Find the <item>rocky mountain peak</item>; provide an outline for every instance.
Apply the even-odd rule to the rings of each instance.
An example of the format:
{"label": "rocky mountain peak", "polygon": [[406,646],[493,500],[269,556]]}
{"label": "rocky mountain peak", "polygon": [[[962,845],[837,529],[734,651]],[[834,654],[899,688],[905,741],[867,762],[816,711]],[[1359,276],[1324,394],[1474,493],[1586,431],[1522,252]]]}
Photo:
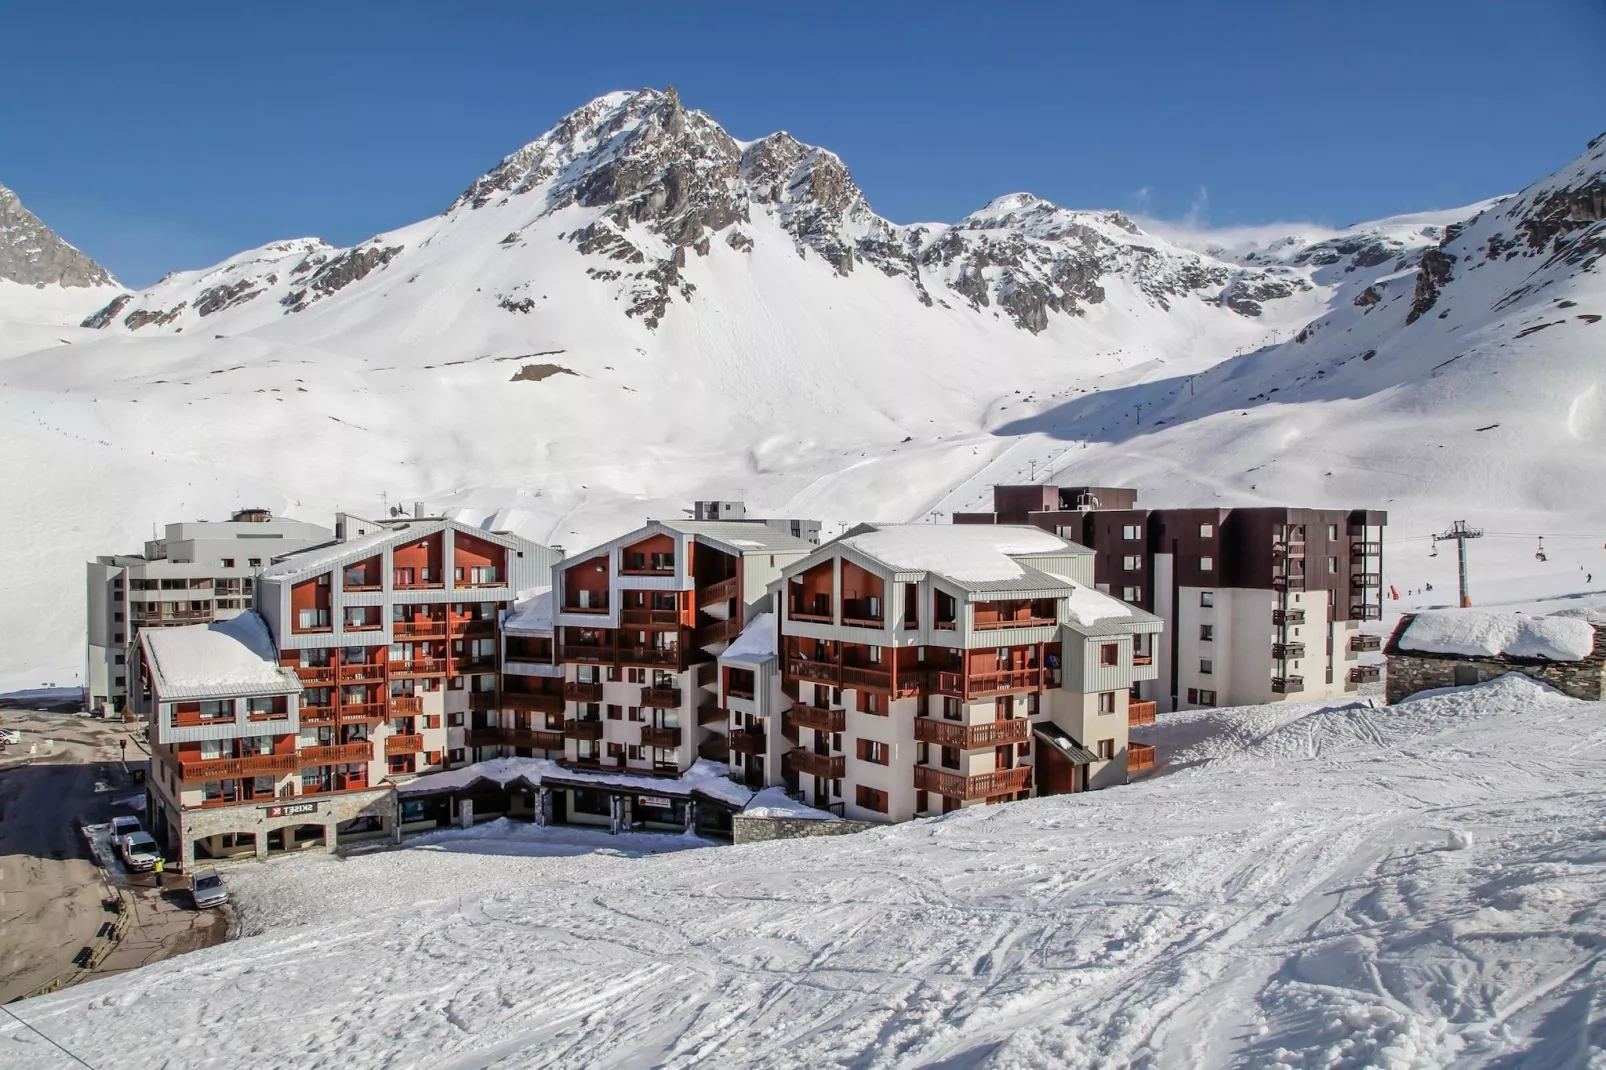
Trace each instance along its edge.
{"label": "rocky mountain peak", "polygon": [[60,237],[21,204],[17,194],[0,184],[0,278],[27,285],[57,285],[69,287],[87,287],[118,284],[116,279],[105,269]]}

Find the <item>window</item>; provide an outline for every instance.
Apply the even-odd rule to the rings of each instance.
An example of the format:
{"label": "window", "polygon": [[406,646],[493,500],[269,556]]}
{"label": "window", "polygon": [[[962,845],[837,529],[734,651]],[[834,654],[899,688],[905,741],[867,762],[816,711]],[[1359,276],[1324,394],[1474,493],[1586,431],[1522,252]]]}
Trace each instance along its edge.
{"label": "window", "polygon": [[464,727],[464,714],[460,712],[447,713],[447,723],[448,727]]}
{"label": "window", "polygon": [[449,690],[462,690],[464,687],[464,681],[462,676],[454,675],[448,678],[447,686]]}
{"label": "window", "polygon": [[251,567],[261,567],[261,559],[253,557],[248,559],[248,565]]}
{"label": "window", "polygon": [[644,760],[644,750],[641,745],[627,745],[627,754],[628,760],[635,761],[639,761]]}
{"label": "window", "polygon": [[1029,758],[1031,753],[1031,746],[1030,737],[1025,741],[1020,742],[1017,746],[1017,756],[1022,759]]}
{"label": "window", "polygon": [[317,577],[316,582],[318,586],[330,586],[332,573],[326,573]]}
{"label": "window", "polygon": [[1097,746],[1098,748],[1097,752],[1100,760],[1105,761],[1113,760],[1114,754],[1114,739],[1099,740]]}
{"label": "window", "polygon": [[1106,643],[1100,645],[1100,665],[1107,667],[1119,665],[1119,645],[1114,643]]}
{"label": "window", "polygon": [[1115,711],[1115,701],[1116,697],[1114,692],[1101,692],[1098,696],[1098,712],[1102,714],[1113,714]]}
{"label": "window", "polygon": [[114,657],[114,664],[120,666],[125,665],[125,654],[116,654]]}
{"label": "window", "polygon": [[1328,569],[1330,574],[1337,574],[1339,571],[1339,558],[1331,556],[1328,559]]}
{"label": "window", "polygon": [[617,760],[624,757],[625,754],[624,745],[616,742],[608,742],[606,745],[606,754],[608,758]]}
{"label": "window", "polygon": [[1339,537],[1339,532],[1338,525],[1334,524],[1330,524],[1327,528],[1328,535],[1327,536],[1329,541],[1337,541]]}
{"label": "window", "polygon": [[1199,665],[1199,673],[1206,675],[1213,674],[1213,661],[1210,659],[1201,659]]}
{"label": "window", "polygon": [[915,809],[917,813],[923,813],[928,809],[929,799],[927,791],[918,789],[915,793]]}
{"label": "window", "polygon": [[235,559],[231,558],[223,558],[220,565],[224,568],[235,568]]}
{"label": "window", "polygon": [[1199,538],[1209,538],[1213,537],[1213,525],[1208,523],[1199,525]]}
{"label": "window", "polygon": [[962,707],[961,702],[958,698],[945,696],[942,700],[942,716],[948,720],[960,720],[962,716]]}
{"label": "window", "polygon": [[298,611],[297,626],[302,629],[325,628],[329,627],[329,614],[327,609],[303,608]]}
{"label": "window", "polygon": [[1122,557],[1122,567],[1124,571],[1137,571],[1141,570],[1141,555],[1127,555]]}
{"label": "window", "polygon": [[1127,586],[1122,588],[1122,599],[1130,603],[1135,603],[1141,600],[1142,596],[1142,592],[1141,587],[1133,586]]}
{"label": "window", "polygon": [[860,785],[856,789],[856,802],[859,807],[878,813],[886,813],[888,808],[888,797],[886,792]]}
{"label": "window", "polygon": [[858,694],[858,708],[860,712],[884,717],[887,713],[887,705],[885,696],[872,692],[860,690]]}
{"label": "window", "polygon": [[1208,642],[1213,640],[1213,625],[1209,624],[1202,624],[1200,627],[1200,641]]}
{"label": "window", "polygon": [[639,722],[643,720],[642,711],[640,707],[628,707],[628,720],[635,722]]}
{"label": "window", "polygon": [[612,720],[622,720],[622,708],[620,705],[610,704],[607,707],[607,719]]}
{"label": "window", "polygon": [[1214,604],[1213,597],[1213,592],[1209,591],[1204,591],[1200,593],[1199,604],[1201,608],[1212,608]]}
{"label": "window", "polygon": [[1194,702],[1200,705],[1212,707],[1216,705],[1216,691],[1208,689],[1189,689],[1189,701]]}
{"label": "window", "polygon": [[958,748],[945,746],[940,749],[940,763],[943,768],[956,770],[960,768],[960,752]]}
{"label": "window", "polygon": [[890,749],[885,743],[861,738],[857,742],[857,756],[859,760],[888,766],[890,758]]}
{"label": "window", "polygon": [[113,617],[114,623],[120,623],[124,621],[124,617],[123,613],[119,611],[120,612],[114,612]]}
{"label": "window", "polygon": [[1122,539],[1126,541],[1132,541],[1137,540],[1141,537],[1140,528],[1138,525],[1124,525],[1122,528]]}
{"label": "window", "polygon": [[1213,558],[1201,556],[1199,560],[1199,569],[1202,571],[1213,571]]}

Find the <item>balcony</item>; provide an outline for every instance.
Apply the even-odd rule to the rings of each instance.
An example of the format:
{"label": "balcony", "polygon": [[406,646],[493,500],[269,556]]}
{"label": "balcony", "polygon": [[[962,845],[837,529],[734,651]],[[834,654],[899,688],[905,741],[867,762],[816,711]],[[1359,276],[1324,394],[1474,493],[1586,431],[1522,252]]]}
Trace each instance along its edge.
{"label": "balcony", "polygon": [[918,741],[971,750],[1024,742],[1029,738],[1030,722],[1024,718],[969,724],[934,719],[927,717],[917,717],[914,721],[914,737]]}
{"label": "balcony", "polygon": [[1365,665],[1350,668],[1347,675],[1348,682],[1352,684],[1371,683],[1379,681],[1381,677],[1381,667],[1376,665]]}
{"label": "balcony", "polygon": [[726,724],[729,720],[728,710],[715,706],[702,706],[697,711],[697,722],[700,727],[714,724]]}
{"label": "balcony", "polygon": [[1351,637],[1349,641],[1349,650],[1353,652],[1378,652],[1381,648],[1381,639],[1378,635],[1358,634]]}
{"label": "balcony", "polygon": [[389,662],[389,671],[392,676],[411,677],[434,675],[443,675],[446,670],[446,659],[416,658],[410,661]]}
{"label": "balcony", "polygon": [[1285,643],[1273,643],[1271,653],[1274,660],[1302,659],[1305,655],[1305,645],[1301,642],[1287,642]]}
{"label": "balcony", "polygon": [[1350,550],[1352,558],[1361,558],[1371,556],[1379,556],[1382,552],[1381,542],[1353,541]]}
{"label": "balcony", "polygon": [[1351,603],[1351,619],[1358,620],[1381,620],[1381,605],[1365,603]]}
{"label": "balcony", "polygon": [[1275,557],[1303,557],[1306,549],[1306,542],[1302,540],[1291,539],[1274,541],[1272,545],[1272,552]]}
{"label": "balcony", "polygon": [[1128,772],[1154,769],[1156,761],[1156,749],[1151,745],[1128,743]]}
{"label": "balcony", "polygon": [[299,762],[296,754],[270,754],[236,758],[205,759],[196,761],[184,761],[179,763],[180,780],[187,782],[199,782],[250,777],[278,775],[293,773],[299,768]]}
{"label": "balcony", "polygon": [[299,723],[303,726],[331,725],[335,723],[335,708],[331,706],[302,706],[299,713]]}
{"label": "balcony", "polygon": [[381,681],[385,678],[387,666],[383,664],[373,663],[362,663],[358,664],[341,665],[339,669],[339,678],[342,683],[363,682],[374,682]]}
{"label": "balcony", "polygon": [[680,612],[675,609],[661,609],[637,607],[629,607],[621,610],[621,621],[623,625],[642,626],[662,626],[675,627],[680,624]]}
{"label": "balcony", "polygon": [[422,621],[402,621],[393,623],[393,634],[396,639],[445,639],[447,630],[447,622],[442,618]]}
{"label": "balcony", "polygon": [[1351,590],[1362,590],[1380,587],[1381,579],[1379,574],[1371,573],[1356,573],[1351,576]]}
{"label": "balcony", "polygon": [[1303,678],[1299,676],[1273,677],[1270,685],[1272,692],[1278,694],[1291,694],[1301,692],[1304,688]]}
{"label": "balcony", "polygon": [[621,664],[630,665],[661,666],[681,667],[681,651],[677,648],[637,647],[620,647],[616,658]]}
{"label": "balcony", "polygon": [[494,672],[497,668],[497,660],[493,657],[459,658],[454,658],[452,663],[454,674],[465,674]]}
{"label": "balcony", "polygon": [[678,726],[666,727],[656,727],[644,724],[640,731],[640,740],[643,747],[672,750],[680,746],[682,738],[682,731]]}
{"label": "balcony", "polygon": [[599,682],[592,683],[573,681],[566,681],[564,685],[564,697],[566,701],[587,702],[601,702],[603,694],[603,685]]}
{"label": "balcony", "polygon": [[534,750],[561,752],[564,748],[564,735],[560,732],[513,728],[489,727],[477,729],[466,729],[465,734],[465,745],[469,747],[502,746],[522,747]]}
{"label": "balcony", "polygon": [[799,679],[841,686],[841,673],[839,667],[831,663],[793,659],[787,662],[787,674]]}
{"label": "balcony", "polygon": [[888,691],[891,683],[891,675],[889,671],[855,666],[843,666],[840,671],[842,687]]}
{"label": "balcony", "polygon": [[740,634],[744,626],[740,618],[733,618],[728,620],[711,622],[697,629],[694,636],[695,645],[702,647],[733,639]]}
{"label": "balcony", "polygon": [[843,626],[876,629],[885,629],[884,614],[872,611],[869,599],[843,599],[841,610],[841,622]]}
{"label": "balcony", "polygon": [[501,698],[501,708],[507,710],[548,713],[562,713],[564,705],[564,696],[555,693],[522,692],[516,691],[503,691]]}
{"label": "balcony", "polygon": [[1157,703],[1153,701],[1128,701],[1128,721],[1129,727],[1135,727],[1155,724],[1157,710]]}
{"label": "balcony", "polygon": [[785,755],[783,762],[800,775],[814,776],[829,779],[842,779],[845,774],[845,757],[840,755],[834,756],[820,755],[802,748],[794,748]]}
{"label": "balcony", "polygon": [[343,630],[347,632],[357,632],[378,631],[382,629],[384,623],[375,617],[367,619],[346,619],[343,624]]}
{"label": "balcony", "polygon": [[332,666],[302,666],[295,669],[298,678],[305,684],[333,684],[337,678],[337,670]]}
{"label": "balcony", "polygon": [[1274,590],[1283,591],[1305,591],[1305,577],[1303,573],[1295,574],[1279,574],[1272,577],[1271,585]]}
{"label": "balcony", "polygon": [[1139,653],[1135,652],[1132,657],[1132,664],[1135,666],[1148,666],[1153,664],[1153,656],[1149,653]]}
{"label": "balcony", "polygon": [[130,614],[130,619],[133,623],[154,624],[186,624],[212,621],[212,612],[206,609],[196,610],[187,609],[185,610],[172,610],[164,612],[141,612],[133,609]]}
{"label": "balcony", "polygon": [[651,708],[679,708],[681,704],[681,692],[679,688],[673,687],[644,687],[641,692],[640,704],[644,707]]}
{"label": "balcony", "polygon": [[1053,618],[1027,616],[1014,618],[976,619],[973,624],[974,631],[1055,626],[1058,622]]}
{"label": "balcony", "polygon": [[384,753],[387,758],[396,756],[421,753],[424,747],[422,734],[389,735],[384,742]]}
{"label": "balcony", "polygon": [[927,674],[926,689],[942,694],[972,699],[1019,691],[1041,689],[1043,676],[1042,670],[1034,668],[973,674],[967,677],[957,672],[935,671]]}
{"label": "balcony", "polygon": [[988,773],[966,776],[925,766],[916,766],[914,770],[914,785],[916,789],[931,791],[946,797],[964,800],[984,799],[1002,795],[1014,794],[1027,788],[1030,783],[1031,767],[1025,766]]}
{"label": "balcony", "polygon": [[1272,613],[1272,622],[1275,627],[1280,627],[1305,624],[1306,612],[1302,609],[1285,610],[1281,609],[1274,609]]}
{"label": "balcony", "polygon": [[738,580],[734,576],[697,590],[695,600],[696,607],[700,609],[712,604],[728,601],[738,596],[739,592]]}
{"label": "balcony", "polygon": [[560,660],[568,662],[595,663],[610,662],[614,660],[614,649],[612,645],[561,645],[559,649]]}
{"label": "balcony", "polygon": [[375,721],[388,719],[390,715],[385,703],[348,703],[339,706],[339,715],[342,721]]}
{"label": "balcony", "polygon": [[598,741],[603,738],[604,726],[602,720],[589,720],[569,719],[565,721],[563,734],[568,739],[592,741]]}
{"label": "balcony", "polygon": [[470,692],[468,698],[468,705],[470,710],[483,712],[501,708],[495,692]]}
{"label": "balcony", "polygon": [[830,624],[834,623],[834,616],[828,607],[815,606],[812,610],[800,604],[794,604],[789,607],[787,619],[800,622]]}
{"label": "balcony", "polygon": [[390,696],[389,701],[389,708],[392,716],[416,716],[422,714],[422,698],[418,696]]}
{"label": "balcony", "polygon": [[787,715],[792,726],[806,728],[821,732],[839,733],[845,731],[845,711],[806,705],[794,704]]}
{"label": "balcony", "polygon": [[762,755],[766,753],[767,747],[766,734],[761,730],[743,730],[732,732],[729,738],[729,749],[733,752],[745,755]]}
{"label": "balcony", "polygon": [[698,745],[697,752],[700,758],[720,763],[725,763],[729,761],[730,754],[728,738],[722,734],[715,734],[704,740]]}
{"label": "balcony", "polygon": [[451,617],[448,623],[450,635],[455,638],[470,637],[487,637],[495,634],[497,623],[493,620],[476,619],[463,617]]}
{"label": "balcony", "polygon": [[609,603],[605,599],[598,603],[584,605],[565,603],[560,611],[567,614],[593,614],[604,615],[609,612]]}
{"label": "balcony", "polygon": [[301,748],[298,752],[299,763],[302,767],[324,765],[365,763],[374,760],[374,749],[371,740],[337,745],[314,746]]}

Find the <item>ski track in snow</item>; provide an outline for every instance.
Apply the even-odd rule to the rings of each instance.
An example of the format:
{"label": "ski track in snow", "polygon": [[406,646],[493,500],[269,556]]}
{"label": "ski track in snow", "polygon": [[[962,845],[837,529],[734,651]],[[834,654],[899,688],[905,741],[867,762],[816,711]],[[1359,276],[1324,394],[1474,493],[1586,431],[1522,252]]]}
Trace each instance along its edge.
{"label": "ski track in snow", "polygon": [[[258,935],[12,1008],[99,1067],[793,1067],[1326,1067],[1557,1066],[1599,1043],[1590,1031],[1599,948],[1606,939],[1606,791],[1597,786],[1606,710],[1510,679],[1395,706],[1277,706],[1176,714],[1146,732],[1167,757],[1164,774],[1122,789],[986,808],[842,838],[701,849],[692,841],[491,825],[346,859],[311,856],[231,871],[245,927]],[[0,1026],[0,1066],[57,1066],[36,1036],[11,1023]]]}

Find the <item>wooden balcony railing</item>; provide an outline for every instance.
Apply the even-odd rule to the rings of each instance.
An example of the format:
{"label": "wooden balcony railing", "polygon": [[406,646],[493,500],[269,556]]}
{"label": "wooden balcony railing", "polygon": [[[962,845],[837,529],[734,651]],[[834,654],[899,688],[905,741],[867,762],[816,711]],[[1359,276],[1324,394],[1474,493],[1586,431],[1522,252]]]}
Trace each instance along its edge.
{"label": "wooden balcony railing", "polygon": [[1305,645],[1301,642],[1290,642],[1286,643],[1272,643],[1272,656],[1273,660],[1299,659],[1305,657]]}
{"label": "wooden balcony railing", "polygon": [[1302,540],[1279,540],[1272,543],[1272,552],[1274,556],[1285,557],[1301,557],[1305,555],[1306,543]]}
{"label": "wooden balcony railing", "polygon": [[463,658],[453,658],[452,667],[454,674],[493,673],[497,668],[497,658],[493,657]]}
{"label": "wooden balcony railing", "polygon": [[652,708],[679,708],[682,700],[682,694],[680,689],[676,687],[643,687],[640,702],[643,707]]}
{"label": "wooden balcony railing", "polygon": [[389,708],[392,716],[415,716],[422,714],[422,698],[418,696],[390,696],[389,701]]}
{"label": "wooden balcony railing", "polygon": [[820,755],[803,748],[794,748],[785,755],[783,762],[801,775],[816,776],[828,779],[842,779],[845,773],[845,757],[840,755],[832,756]]}
{"label": "wooden balcony railing", "polygon": [[308,766],[363,763],[373,761],[374,751],[372,740],[338,745],[327,745],[301,748],[298,752],[299,764],[304,767]]}
{"label": "wooden balcony railing", "polygon": [[1375,652],[1381,650],[1381,639],[1378,635],[1358,634],[1351,637],[1349,643],[1349,649],[1354,652]]}
{"label": "wooden balcony railing", "polygon": [[1157,705],[1155,701],[1128,701],[1128,719],[1129,727],[1155,724]]}
{"label": "wooden balcony railing", "polygon": [[388,735],[384,742],[384,750],[386,757],[418,753],[422,752],[424,748],[423,736],[419,734]]}
{"label": "wooden balcony railing", "polygon": [[501,708],[496,691],[489,692],[470,692],[468,696],[468,706],[471,711],[487,711]]}
{"label": "wooden balcony railing", "polygon": [[1381,667],[1376,665],[1365,665],[1350,668],[1347,675],[1348,682],[1355,684],[1375,682],[1381,678]]}
{"label": "wooden balcony railing", "polygon": [[570,739],[596,741],[603,739],[604,725],[601,720],[589,720],[569,719],[564,722],[564,736]]}
{"label": "wooden balcony railing", "polygon": [[677,648],[635,647],[621,646],[617,653],[617,659],[620,663],[629,665],[668,666],[680,667],[681,661],[681,651]]}
{"label": "wooden balcony railing", "polygon": [[628,607],[621,610],[621,622],[626,625],[645,626],[678,626],[680,622],[680,612],[674,609],[658,609],[646,607]]}
{"label": "wooden balcony railing", "polygon": [[817,623],[830,624],[834,623],[834,618],[831,612],[816,612],[796,606],[791,606],[788,612],[788,619],[795,621],[807,623]]}
{"label": "wooden balcony railing", "polygon": [[1274,677],[1271,682],[1271,689],[1274,693],[1283,694],[1289,694],[1301,692],[1304,688],[1302,676],[1288,676],[1286,677]]}
{"label": "wooden balcony railing", "polygon": [[495,634],[496,624],[495,620],[476,619],[460,617],[451,617],[448,622],[450,636],[459,637],[489,636]]}
{"label": "wooden balcony railing", "polygon": [[790,675],[800,679],[841,686],[841,669],[832,663],[792,659],[787,662],[787,671]]}
{"label": "wooden balcony railing", "polygon": [[604,615],[609,612],[608,602],[604,601],[599,604],[583,605],[575,604],[564,604],[561,609],[561,613],[572,614],[591,614]]}
{"label": "wooden balcony railing", "polygon": [[1306,613],[1303,609],[1284,610],[1275,608],[1272,613],[1272,622],[1275,627],[1281,627],[1289,625],[1301,625],[1305,623]]}
{"label": "wooden balcony railing", "polygon": [[1351,576],[1351,589],[1360,590],[1379,587],[1381,582],[1380,575],[1373,573],[1356,573]]}
{"label": "wooden balcony railing", "polygon": [[736,597],[739,592],[737,577],[731,577],[697,590],[695,602],[697,608],[702,608],[715,603],[726,601]]}
{"label": "wooden balcony railing", "polygon": [[1023,742],[1028,739],[1030,728],[1029,721],[1024,718],[995,721],[969,725],[926,717],[918,717],[913,721],[915,740],[944,746],[965,749],[979,749]]}
{"label": "wooden balcony railing", "polygon": [[382,702],[372,703],[344,703],[339,708],[339,715],[342,720],[385,720],[389,715],[387,704]]}
{"label": "wooden balcony railing", "polygon": [[562,713],[565,701],[563,695],[551,692],[535,692],[503,691],[501,697],[501,709],[531,712]]}
{"label": "wooden balcony railing", "polygon": [[725,620],[711,622],[697,629],[694,635],[694,643],[698,646],[707,646],[733,639],[741,634],[744,626],[739,617]]}
{"label": "wooden balcony railing", "polygon": [[1030,765],[989,773],[966,776],[926,766],[915,766],[914,771],[914,785],[916,789],[930,791],[952,798],[963,800],[985,799],[996,796],[1016,793],[1028,787],[1032,771]]}
{"label": "wooden balcony railing", "polygon": [[891,675],[889,671],[855,666],[844,666],[840,669],[842,686],[860,689],[889,690],[891,683]]}
{"label": "wooden balcony railing", "polygon": [[333,666],[303,666],[296,668],[296,674],[303,683],[320,684],[333,684],[337,678],[337,669]]}
{"label": "wooden balcony railing", "polygon": [[465,744],[470,747],[493,746],[508,746],[528,748],[534,750],[561,752],[564,748],[564,734],[560,732],[513,728],[490,727],[477,729],[466,729],[465,734]]}
{"label": "wooden balcony railing", "polygon": [[682,738],[682,732],[678,726],[670,727],[656,727],[643,724],[640,737],[642,746],[663,749],[674,749],[680,746]]}
{"label": "wooden balcony railing", "polygon": [[728,723],[730,715],[726,709],[711,705],[700,707],[697,711],[697,722],[699,726]]}
{"label": "wooden balcony railing", "polygon": [[564,685],[564,698],[569,701],[586,702],[601,702],[603,695],[603,685],[599,682],[590,683],[573,681],[566,681]]}
{"label": "wooden balcony railing", "polygon": [[1351,618],[1357,620],[1381,620],[1381,605],[1368,603],[1351,603]]}
{"label": "wooden balcony railing", "polygon": [[1156,761],[1155,746],[1136,743],[1128,743],[1128,772],[1154,769]]}
{"label": "wooden balcony railing", "polygon": [[563,645],[559,647],[559,659],[567,662],[600,663],[613,661],[615,656],[614,646],[610,645]]}
{"label": "wooden balcony railing", "polygon": [[746,729],[730,733],[729,746],[731,751],[743,754],[761,755],[765,753],[767,748],[765,732]]}
{"label": "wooden balcony railing", "polygon": [[332,706],[304,706],[300,708],[299,717],[300,725],[305,726],[332,725],[336,718],[336,709]]}
{"label": "wooden balcony railing", "polygon": [[1272,589],[1280,591],[1303,591],[1307,583],[1304,574],[1300,574],[1273,575],[1272,580]]}
{"label": "wooden balcony railing", "polygon": [[1381,542],[1353,541],[1351,545],[1351,557],[1378,556],[1382,551]]}
{"label": "wooden balcony railing", "polygon": [[433,675],[443,675],[446,670],[446,660],[441,658],[416,658],[409,662],[391,662],[388,667],[392,676],[411,677]]}
{"label": "wooden balcony railing", "polygon": [[1041,688],[1043,679],[1042,670],[1036,668],[970,674],[967,678],[955,672],[937,672],[932,674],[936,680],[927,684],[928,689],[944,694],[973,699],[1025,690],[1035,690]]}
{"label": "wooden balcony railing", "polygon": [[408,582],[404,582],[400,580],[394,580],[392,586],[394,590],[444,590],[444,580],[439,580]]}
{"label": "wooden balcony railing", "polygon": [[816,731],[837,733],[845,731],[845,711],[800,704],[794,704],[787,716],[791,724],[796,727],[812,729]]}
{"label": "wooden balcony railing", "polygon": [[1135,652],[1132,657],[1132,664],[1135,666],[1148,666],[1153,664],[1153,655],[1149,653],[1139,653]]}
{"label": "wooden balcony railing", "polygon": [[383,664],[369,663],[341,665],[339,669],[339,678],[341,682],[370,682],[383,680],[386,674],[387,666]]}
{"label": "wooden balcony railing", "polygon": [[975,630],[989,630],[1053,626],[1058,622],[1053,618],[1031,617],[1021,618],[992,619],[988,620],[980,619],[975,620],[973,626]]}
{"label": "wooden balcony railing", "polygon": [[444,619],[432,619],[423,621],[399,622],[393,623],[393,636],[398,639],[445,639],[448,625]]}
{"label": "wooden balcony railing", "polygon": [[178,768],[181,781],[197,782],[294,773],[299,767],[298,757],[294,754],[271,754],[236,758],[207,759],[180,762]]}

